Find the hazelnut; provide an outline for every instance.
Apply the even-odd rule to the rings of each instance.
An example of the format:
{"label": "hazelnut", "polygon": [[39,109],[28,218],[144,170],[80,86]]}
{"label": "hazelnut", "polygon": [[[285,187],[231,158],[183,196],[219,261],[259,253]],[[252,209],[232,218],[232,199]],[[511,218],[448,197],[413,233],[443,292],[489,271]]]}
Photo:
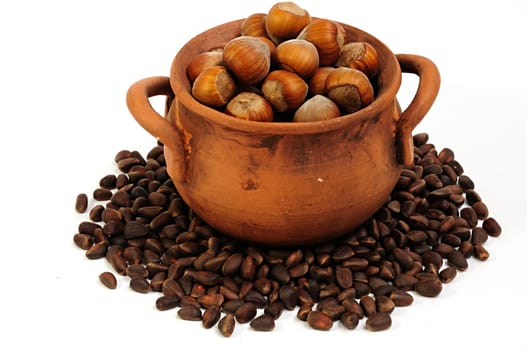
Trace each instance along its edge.
{"label": "hazelnut", "polygon": [[319,59],[316,47],[311,43],[309,41],[297,39],[290,39],[279,44],[276,48],[276,56],[278,67],[282,69],[296,73],[305,79],[310,78],[319,67]]}
{"label": "hazelnut", "polygon": [[369,79],[364,73],[356,69],[344,67],[339,67],[327,75],[326,86],[328,93],[328,97],[338,104],[341,109],[346,113],[352,113],[368,105],[373,101],[374,91]]}
{"label": "hazelnut", "polygon": [[273,110],[271,104],[263,97],[253,92],[241,92],[230,100],[226,107],[225,112],[228,114],[240,119],[263,122],[269,122],[273,121]]}
{"label": "hazelnut", "polygon": [[211,51],[203,52],[194,57],[190,63],[187,68],[187,76],[192,83],[197,77],[204,69],[209,67],[214,66],[222,65],[223,61],[223,54],[222,50],[220,51]]}
{"label": "hazelnut", "polygon": [[297,74],[284,70],[274,70],[267,75],[262,84],[262,91],[264,96],[272,105],[275,111],[282,113],[283,112],[291,112],[298,108],[304,101],[307,95],[308,89],[307,83]]}
{"label": "hazelnut", "polygon": [[242,84],[253,85],[259,83],[268,73],[270,69],[270,53],[269,46],[264,42],[256,37],[244,36],[240,36],[229,41],[225,46],[223,52],[223,60],[226,66]]}
{"label": "hazelnut", "polygon": [[309,95],[312,96],[319,94],[323,95],[327,95],[326,82],[328,74],[337,68],[329,66],[325,66],[323,67],[319,67],[312,76],[309,82]]}
{"label": "hazelnut", "polygon": [[262,13],[256,13],[249,16],[243,21],[241,29],[241,36],[267,37],[267,33],[265,27],[265,20],[266,14]]}
{"label": "hazelnut", "polygon": [[225,106],[235,93],[236,89],[236,84],[233,77],[224,66],[213,66],[208,68],[207,68],[200,73],[195,80],[192,86],[192,95],[199,101],[207,106],[219,108]]}
{"label": "hazelnut", "polygon": [[310,21],[311,17],[307,11],[303,9],[293,2],[279,2],[272,6],[267,15],[265,21],[265,26],[267,34],[271,40],[272,40],[277,44],[285,40],[295,38]]}
{"label": "hazelnut", "polygon": [[344,45],[342,49],[339,57],[336,63],[337,66],[354,68],[363,72],[370,78],[374,77],[379,69],[379,65],[377,53],[374,47],[370,44],[366,42],[351,42]]}
{"label": "hazelnut", "polygon": [[329,66],[334,64],[338,58],[345,41],[345,32],[341,26],[332,21],[324,19],[314,19],[302,31],[297,38],[306,40],[314,44],[317,49],[321,66]]}
{"label": "hazelnut", "polygon": [[316,95],[311,98],[305,101],[297,110],[294,115],[293,120],[296,122],[304,122],[319,121],[331,119],[340,116],[340,111],[338,105],[330,99],[322,95]]}

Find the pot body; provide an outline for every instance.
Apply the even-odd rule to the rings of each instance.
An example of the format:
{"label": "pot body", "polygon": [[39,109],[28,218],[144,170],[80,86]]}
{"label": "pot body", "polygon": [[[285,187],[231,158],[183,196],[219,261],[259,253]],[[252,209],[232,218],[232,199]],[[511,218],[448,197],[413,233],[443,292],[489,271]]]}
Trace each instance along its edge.
{"label": "pot body", "polygon": [[[164,143],[168,172],[181,196],[197,215],[214,228],[230,236],[251,242],[279,246],[310,245],[329,240],[349,232],[362,224],[376,212],[388,198],[399,176],[402,164],[410,164],[413,160],[412,130],[431,106],[439,87],[439,75],[433,63],[423,57],[410,55],[395,55],[378,39],[356,28],[343,24],[350,41],[367,41],[375,47],[378,54],[380,69],[375,81],[375,99],[370,105],[355,113],[326,121],[302,123],[284,122],[263,123],[236,119],[199,103],[190,95],[191,86],[185,71],[193,57],[202,52],[225,45],[231,39],[240,35],[242,19],[213,28],[193,38],[178,53],[172,63],[170,78],[156,77],[137,82],[129,90],[127,102],[132,114],[143,127]],[[402,113],[395,98],[401,82],[401,67],[406,71],[420,75],[420,84],[414,100]],[[165,119],[152,110],[148,97],[160,94],[168,95]]]}
{"label": "pot body", "polygon": [[[180,104],[172,107],[170,113],[184,131],[187,156],[187,175],[190,180],[175,184],[182,197],[199,216],[216,229],[241,239],[270,244],[288,245],[317,243],[343,234],[358,226],[368,218],[386,201],[398,178],[401,167],[397,160],[393,131],[393,120],[398,112],[393,102],[375,116],[357,119],[342,128],[306,134],[270,134],[258,132],[240,132],[199,117],[191,110]],[[174,158],[168,153],[166,159]]]}

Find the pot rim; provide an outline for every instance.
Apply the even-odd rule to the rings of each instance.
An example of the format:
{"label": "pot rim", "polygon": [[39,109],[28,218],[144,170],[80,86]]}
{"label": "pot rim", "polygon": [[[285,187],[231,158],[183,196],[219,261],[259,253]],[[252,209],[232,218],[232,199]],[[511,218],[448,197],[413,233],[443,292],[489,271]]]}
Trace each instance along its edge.
{"label": "pot rim", "polygon": [[[191,94],[191,85],[186,73],[186,69],[193,55],[185,57],[186,52],[198,50],[200,52],[207,51],[216,47],[209,41],[203,43],[203,38],[207,35],[223,39],[225,42],[240,34],[241,23],[246,19],[239,19],[213,27],[197,35],[186,43],[178,52],[172,62],[170,74],[170,84],[175,96],[174,100],[208,121],[216,123],[228,128],[243,132],[250,133],[284,135],[289,134],[309,134],[325,132],[345,127],[352,123],[372,118],[387,108],[389,104],[394,102],[396,94],[400,86],[402,78],[399,62],[391,50],[382,42],[374,36],[362,30],[347,24],[335,21],[347,30],[357,34],[376,48],[379,54],[380,61],[385,63],[380,67],[382,72],[393,66],[394,74],[387,80],[382,80],[378,91],[372,103],[356,112],[328,120],[298,123],[292,122],[262,122],[243,120],[229,116],[224,113],[197,101]],[[378,77],[383,77],[381,72]],[[381,59],[382,54],[386,57]]]}

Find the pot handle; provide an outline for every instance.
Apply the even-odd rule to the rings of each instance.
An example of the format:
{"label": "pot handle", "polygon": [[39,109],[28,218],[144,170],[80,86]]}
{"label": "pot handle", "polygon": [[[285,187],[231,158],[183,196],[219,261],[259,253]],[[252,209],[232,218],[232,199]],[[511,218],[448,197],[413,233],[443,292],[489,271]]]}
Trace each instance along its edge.
{"label": "pot handle", "polygon": [[164,155],[172,157],[170,163],[172,168],[169,171],[171,178],[177,182],[186,182],[186,170],[185,153],[183,143],[183,139],[177,128],[155,111],[149,101],[150,97],[161,95],[166,95],[168,99],[174,98],[168,77],[150,77],[138,81],[131,86],[127,92],[126,101],[129,111],[139,124],[154,137],[162,142],[170,151]]}
{"label": "pot handle", "polygon": [[423,118],[431,107],[438,93],[440,85],[440,74],[435,64],[428,59],[422,56],[407,54],[397,54],[396,56],[400,64],[402,73],[412,73],[419,76],[419,84],[415,96],[407,108],[402,112],[401,116],[396,125],[396,139],[400,163],[406,166],[413,164],[414,150],[412,131]]}

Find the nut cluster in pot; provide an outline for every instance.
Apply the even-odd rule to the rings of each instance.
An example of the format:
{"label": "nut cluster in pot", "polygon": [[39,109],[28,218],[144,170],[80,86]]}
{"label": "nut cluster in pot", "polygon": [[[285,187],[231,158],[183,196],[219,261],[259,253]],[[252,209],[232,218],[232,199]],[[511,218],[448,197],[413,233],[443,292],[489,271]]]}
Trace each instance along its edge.
{"label": "nut cluster in pot", "polygon": [[275,3],[268,13],[255,13],[246,18],[241,25],[241,35],[230,40],[224,47],[201,53],[194,58],[187,68],[187,74],[192,84],[192,95],[200,102],[237,118],[261,122],[282,121],[308,122],[326,120],[355,112],[370,104],[374,98],[374,88],[372,82],[378,72],[378,60],[375,48],[367,42],[348,41],[344,30],[340,24],[326,19],[312,19],[309,13],[292,2]]}

